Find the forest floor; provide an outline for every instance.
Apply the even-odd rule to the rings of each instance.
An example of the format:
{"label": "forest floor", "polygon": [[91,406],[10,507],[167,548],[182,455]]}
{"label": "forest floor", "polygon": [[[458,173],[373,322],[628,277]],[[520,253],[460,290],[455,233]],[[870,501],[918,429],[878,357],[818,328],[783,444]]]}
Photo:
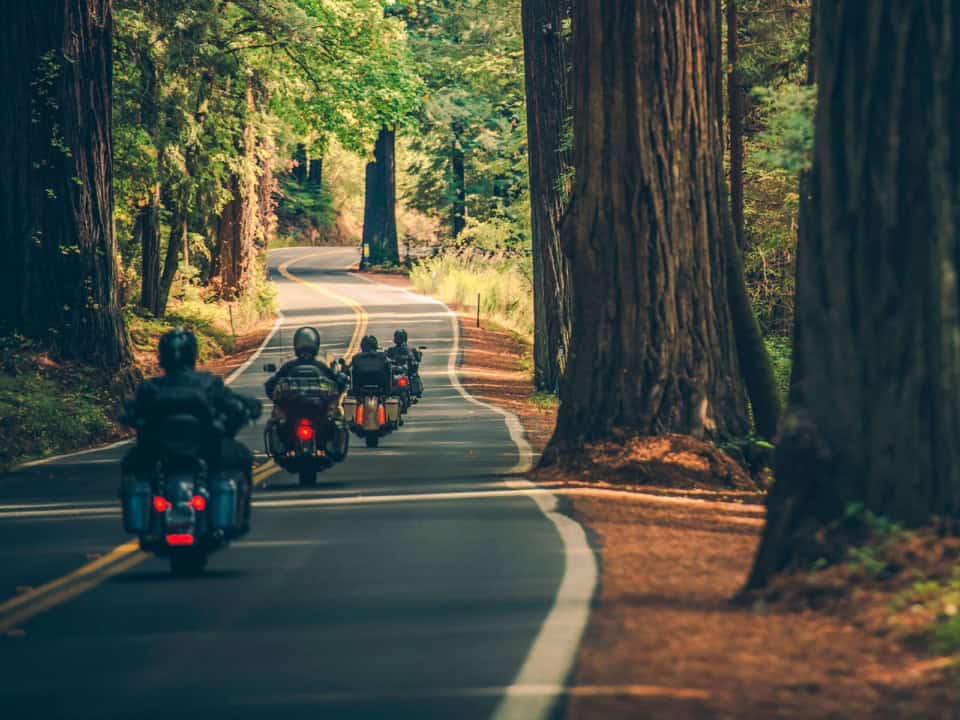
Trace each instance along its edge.
{"label": "forest floor", "polygon": [[[764,495],[736,464],[688,439],[676,437],[595,447],[577,471],[540,470],[531,478],[567,499],[573,516],[586,527],[600,556],[601,578],[566,700],[566,717],[580,718],[891,718],[960,719],[960,676],[957,671],[960,648],[960,570],[960,545],[930,533],[889,532],[846,564],[780,580],[769,592],[746,599],[737,598],[748,574],[764,522]],[[532,392],[529,345],[513,334],[485,324],[478,330],[468,308],[459,310],[464,343],[460,380],[471,394],[518,414],[534,449],[542,451],[554,428],[557,407]],[[405,277],[394,274],[368,274],[381,282],[408,287]]]}
{"label": "forest floor", "polygon": [[[115,422],[120,413],[123,397],[129,390],[115,378],[80,364],[56,362],[47,355],[33,351],[27,344],[10,344],[0,347],[0,470],[34,459],[107,444],[130,436],[133,432]],[[199,369],[224,376],[243,363],[257,350],[275,321],[271,316],[255,323],[233,338],[225,348],[211,343],[205,349]],[[159,374],[156,353],[157,339],[168,326],[158,321],[131,326],[134,370],[145,377]]]}

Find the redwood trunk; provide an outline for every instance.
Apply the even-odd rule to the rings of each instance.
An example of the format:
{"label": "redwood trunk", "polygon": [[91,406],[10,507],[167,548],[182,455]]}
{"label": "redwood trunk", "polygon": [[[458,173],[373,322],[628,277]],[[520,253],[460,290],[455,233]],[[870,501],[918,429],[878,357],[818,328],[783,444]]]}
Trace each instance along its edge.
{"label": "redwood trunk", "polygon": [[744,130],[743,126],[744,114],[743,91],[740,85],[737,67],[739,42],[738,35],[738,16],[736,0],[727,0],[727,44],[729,141],[730,155],[730,201],[733,226],[737,245],[741,252],[745,249],[744,194]]}
{"label": "redwood trunk", "polygon": [[130,350],[116,295],[116,245],[113,227],[111,108],[112,64],[112,17],[110,0],[63,0],[56,2],[8,2],[0,32],[0,62],[5,98],[0,104],[0,154],[5,160],[0,177],[0,324],[5,332],[12,330],[47,344],[58,355],[116,369],[130,360]]}
{"label": "redwood trunk", "polygon": [[171,219],[171,223],[167,249],[161,278],[159,284],[158,295],[157,316],[162,317],[165,313],[169,298],[170,291],[178,270],[181,254],[183,254],[185,265],[188,261],[186,249],[188,240],[188,225],[186,216],[175,211]]}
{"label": "redwood trunk", "polygon": [[937,517],[960,522],[960,312],[958,308],[960,265],[960,52],[960,11],[932,17],[926,5],[902,0],[843,0],[819,4],[817,26],[818,109],[809,211],[798,260],[796,311],[800,328],[794,353],[803,368],[777,451],[776,483],[768,501],[768,522],[749,586],[763,585],[774,572],[816,560],[824,551],[814,540],[819,529],[843,516],[853,502],[876,514],[912,527]]}
{"label": "redwood trunk", "polygon": [[309,162],[309,169],[308,178],[311,183],[318,186],[322,184],[322,165],[323,161],[322,158],[311,158]]}
{"label": "redwood trunk", "polygon": [[537,389],[556,392],[566,364],[571,330],[571,293],[568,264],[560,243],[560,226],[564,208],[564,178],[572,164],[572,152],[563,146],[563,131],[569,103],[566,50],[561,32],[564,17],[569,17],[569,0],[524,0],[522,7],[526,85],[529,175],[530,182],[534,300],[534,382]]}
{"label": "redwood trunk", "polygon": [[575,451],[582,442],[602,439],[623,432],[651,435],[672,431],[713,438],[742,435],[749,427],[727,294],[728,247],[723,241],[725,194],[714,63],[718,57],[715,5],[709,0],[628,0],[617,3],[574,2],[572,76],[576,178],[571,211],[561,231],[572,269],[574,310],[571,352],[561,387],[561,406],[551,451]]}
{"label": "redwood trunk", "polygon": [[366,171],[363,242],[370,254],[364,258],[364,265],[399,264],[399,255],[396,222],[395,151],[395,132],[385,127],[380,132],[375,146],[374,161],[367,164]]}
{"label": "redwood trunk", "polygon": [[161,268],[160,261],[160,220],[161,206],[160,187],[158,183],[151,189],[148,204],[141,210],[139,222],[141,249],[141,294],[140,305],[157,316],[163,315],[163,309],[160,303]]}
{"label": "redwood trunk", "polygon": [[[257,174],[248,170],[245,174],[232,176],[230,181],[231,199],[223,209],[217,223],[216,262],[217,282],[221,296],[229,300],[234,300],[244,295],[252,283],[256,240],[261,231],[258,197],[259,187]],[[247,122],[243,134],[242,149],[247,159],[246,168],[255,167],[257,139],[252,123]],[[248,88],[247,93],[248,112],[254,112],[253,90]]]}

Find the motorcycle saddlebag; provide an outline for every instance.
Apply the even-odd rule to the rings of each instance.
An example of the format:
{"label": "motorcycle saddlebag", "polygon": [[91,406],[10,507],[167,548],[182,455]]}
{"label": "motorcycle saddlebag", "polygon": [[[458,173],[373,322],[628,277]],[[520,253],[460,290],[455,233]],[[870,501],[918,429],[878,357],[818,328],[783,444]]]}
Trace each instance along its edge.
{"label": "motorcycle saddlebag", "polygon": [[390,398],[385,401],[386,420],[390,424],[397,424],[400,416],[400,400],[397,398]]}
{"label": "motorcycle saddlebag", "polygon": [[343,399],[343,411],[345,417],[349,423],[356,423],[356,411],[358,403],[356,397],[348,396]]}
{"label": "motorcycle saddlebag", "polygon": [[151,489],[149,481],[131,475],[122,477],[121,494],[123,522],[125,532],[133,534],[139,534],[147,531],[149,527],[151,506]]}
{"label": "motorcycle saddlebag", "polygon": [[213,528],[223,530],[232,530],[237,528],[240,523],[239,492],[237,480],[223,473],[219,473],[210,481],[211,501],[211,509],[210,518]]}

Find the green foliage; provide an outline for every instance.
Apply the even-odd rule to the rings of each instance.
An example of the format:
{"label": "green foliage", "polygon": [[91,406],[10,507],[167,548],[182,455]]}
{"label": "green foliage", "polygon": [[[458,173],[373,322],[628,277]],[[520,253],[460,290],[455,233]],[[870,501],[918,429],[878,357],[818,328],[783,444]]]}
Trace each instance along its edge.
{"label": "green foliage", "polygon": [[852,546],[848,549],[847,562],[851,569],[869,578],[880,578],[891,571],[891,550],[907,536],[901,525],[886,518],[875,514],[860,503],[852,503],[845,509],[845,523],[853,527],[862,527],[866,533],[867,541],[861,544]]}
{"label": "green foliage", "polygon": [[538,392],[530,395],[530,402],[542,410],[552,410],[559,406],[559,400],[556,394],[548,392]]}
{"label": "green foliage", "polygon": [[479,293],[481,317],[492,320],[524,337],[533,336],[533,318],[532,286],[529,271],[529,258],[446,255],[418,262],[411,271],[410,278],[416,288],[422,292],[433,295],[444,301],[469,308],[476,308]]}
{"label": "green foliage", "polygon": [[337,213],[333,203],[333,196],[329,187],[308,182],[302,185],[290,174],[279,179],[279,197],[276,210],[279,234],[295,241],[303,239],[313,241],[320,232],[333,226],[336,221]]}
{"label": "green foliage", "polygon": [[812,162],[813,140],[814,133],[813,124],[816,105],[816,86],[785,83],[774,89],[766,88],[756,88],[753,95],[761,104],[760,115],[764,118],[766,127],[756,138],[760,148],[756,156],[762,167],[773,170],[782,170],[794,176],[810,168]]}
{"label": "green foliage", "polygon": [[770,335],[765,338],[765,343],[780,396],[782,404],[786,406],[789,394],[792,359],[792,343],[788,337]]}
{"label": "green foliage", "polygon": [[418,132],[411,142],[415,155],[408,171],[415,176],[415,184],[405,199],[410,206],[449,223],[457,192],[452,166],[453,152],[463,152],[465,171],[464,197],[469,225],[459,242],[487,247],[514,247],[529,244],[529,206],[527,180],[526,124],[519,0],[466,0],[454,4],[441,0],[398,0],[392,12],[406,21],[417,68],[426,86],[425,102],[418,118]]}
{"label": "green foliage", "polygon": [[40,457],[92,444],[112,437],[115,429],[110,420],[117,400],[110,391],[108,379],[96,371],[79,365],[59,365],[52,362],[27,340],[15,334],[0,336],[0,468],[31,457]]}

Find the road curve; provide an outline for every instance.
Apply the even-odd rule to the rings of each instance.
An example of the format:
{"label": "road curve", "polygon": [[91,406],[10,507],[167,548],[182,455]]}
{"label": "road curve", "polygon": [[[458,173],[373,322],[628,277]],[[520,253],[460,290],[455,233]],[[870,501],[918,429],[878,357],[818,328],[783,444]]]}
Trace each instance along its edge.
{"label": "road curve", "polygon": [[[255,498],[254,529],[244,540],[211,558],[208,575],[198,580],[171,579],[166,563],[123,545],[116,498],[120,446],[34,465],[0,477],[0,707],[4,718],[248,718],[547,717],[554,708],[582,630],[597,573],[580,527],[556,511],[556,500],[513,475],[523,458],[502,413],[467,398],[451,370],[458,346],[449,311],[434,301],[361,279],[342,270],[357,257],[354,250],[288,249],[270,253],[271,273],[279,289],[283,320],[258,359],[233,379],[234,390],[262,395],[263,365],[290,356],[293,328],[306,323],[320,327],[324,350],[340,355],[355,345],[362,327],[388,342],[395,327],[406,327],[414,343],[427,345],[423,373],[427,391],[406,426],[372,450],[354,442],[346,462],[322,475],[317,489],[300,490],[293,477],[265,465]],[[246,430],[242,439],[261,451],[262,424]]]}

